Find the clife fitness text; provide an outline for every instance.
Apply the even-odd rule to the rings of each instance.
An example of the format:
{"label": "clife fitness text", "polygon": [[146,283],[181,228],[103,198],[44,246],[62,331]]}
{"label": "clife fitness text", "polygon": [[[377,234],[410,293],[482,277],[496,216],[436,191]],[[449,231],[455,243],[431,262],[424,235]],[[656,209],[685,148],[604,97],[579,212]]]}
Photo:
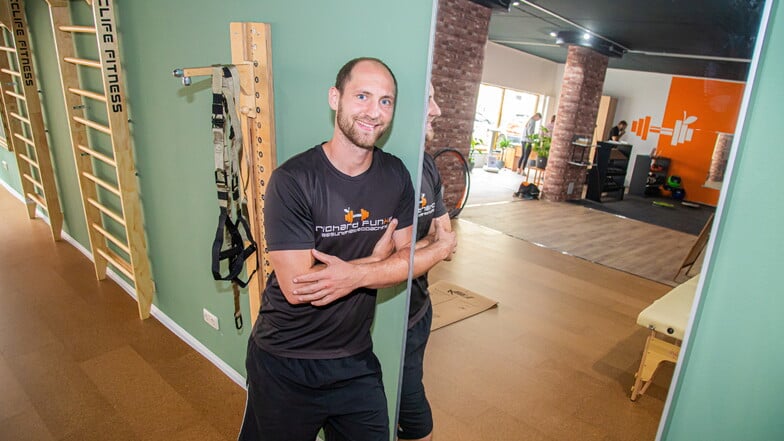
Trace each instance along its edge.
{"label": "clife fitness text", "polygon": [[100,37],[106,47],[102,48],[104,56],[103,64],[104,66],[104,73],[107,86],[107,98],[111,104],[110,108],[113,113],[123,112],[123,105],[120,84],[121,67],[117,55],[117,46],[115,34],[115,26],[111,0],[98,0],[98,21],[95,27],[101,31]]}
{"label": "clife fitness text", "polygon": [[22,76],[25,86],[34,86],[35,82],[32,65],[32,59],[29,48],[24,22],[24,12],[19,0],[11,0],[10,5],[13,31],[15,38],[16,49],[19,62],[19,70]]}

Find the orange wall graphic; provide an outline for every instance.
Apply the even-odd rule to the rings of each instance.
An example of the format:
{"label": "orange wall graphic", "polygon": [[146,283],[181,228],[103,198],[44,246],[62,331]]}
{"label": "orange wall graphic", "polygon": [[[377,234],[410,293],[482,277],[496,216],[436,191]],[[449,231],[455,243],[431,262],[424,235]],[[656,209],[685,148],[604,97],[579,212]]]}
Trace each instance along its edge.
{"label": "orange wall graphic", "polygon": [[663,119],[660,125],[652,125],[650,115],[632,122],[631,131],[643,140],[654,133],[659,135],[656,155],[671,158],[670,175],[681,176],[687,200],[715,206],[718,202],[719,190],[703,187],[708,175],[713,150],[719,133],[734,133],[745,83],[693,78],[673,77]]}

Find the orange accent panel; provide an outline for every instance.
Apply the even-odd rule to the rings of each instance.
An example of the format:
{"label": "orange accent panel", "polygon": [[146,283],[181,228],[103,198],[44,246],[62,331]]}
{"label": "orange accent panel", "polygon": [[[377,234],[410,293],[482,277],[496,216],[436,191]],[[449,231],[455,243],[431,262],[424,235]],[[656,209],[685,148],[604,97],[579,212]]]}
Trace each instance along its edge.
{"label": "orange accent panel", "polygon": [[645,119],[644,119],[642,136],[642,140],[647,140],[648,134],[650,129],[650,125],[651,117],[647,115]]}
{"label": "orange accent panel", "polygon": [[709,170],[712,153],[719,132],[734,133],[745,85],[741,83],[694,78],[673,77],[661,127],[674,128],[678,120],[683,120],[685,111],[688,116],[696,116],[698,120],[688,126],[694,130],[692,140],[679,145],[671,145],[672,136],[659,135],[657,150],[658,155],[671,158],[670,175],[677,175],[682,178],[687,200],[715,206],[718,201],[719,191],[703,187]]}

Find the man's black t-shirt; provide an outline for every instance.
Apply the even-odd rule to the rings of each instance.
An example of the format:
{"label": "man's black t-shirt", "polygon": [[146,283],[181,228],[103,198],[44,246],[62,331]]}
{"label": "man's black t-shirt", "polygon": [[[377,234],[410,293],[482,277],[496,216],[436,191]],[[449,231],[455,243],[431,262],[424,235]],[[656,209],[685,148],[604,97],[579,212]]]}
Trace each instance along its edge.
{"label": "man's black t-shirt", "polygon": [[620,140],[620,130],[618,126],[613,126],[610,131],[608,140],[613,140],[613,137],[619,137]]}
{"label": "man's black t-shirt", "polygon": [[[330,163],[320,144],[286,161],[273,172],[265,196],[264,221],[267,246],[270,251],[315,249],[348,261],[369,256],[392,218],[398,219],[398,230],[409,226],[413,223],[414,191],[407,169],[398,158],[375,148],[370,168],[360,175],[352,177],[342,173]],[[254,341],[265,351],[283,357],[314,359],[339,358],[354,355],[372,347],[370,328],[375,311],[376,289],[361,288],[326,306],[316,307],[309,304],[291,305],[286,301],[273,271],[263,293],[259,317],[253,331]]]}
{"label": "man's black t-shirt", "polygon": [[[418,215],[416,240],[420,240],[428,235],[433,219],[444,215],[447,211],[442,198],[442,183],[435,162],[429,154],[425,153],[424,156],[420,198],[418,206]],[[428,282],[427,273],[412,281],[408,327],[410,328],[420,320],[426,312],[429,304]]]}

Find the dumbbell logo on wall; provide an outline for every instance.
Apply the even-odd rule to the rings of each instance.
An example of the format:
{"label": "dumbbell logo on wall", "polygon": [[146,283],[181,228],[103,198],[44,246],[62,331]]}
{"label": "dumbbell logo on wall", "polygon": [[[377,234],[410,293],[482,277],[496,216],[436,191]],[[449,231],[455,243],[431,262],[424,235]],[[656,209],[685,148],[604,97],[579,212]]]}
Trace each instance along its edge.
{"label": "dumbbell logo on wall", "polygon": [[649,133],[657,133],[671,137],[671,145],[675,146],[689,142],[692,140],[694,129],[688,127],[698,120],[697,116],[687,116],[686,111],[683,111],[683,119],[676,120],[674,128],[668,128],[650,125],[651,119],[650,115],[632,122],[631,130],[643,140],[647,139]]}

